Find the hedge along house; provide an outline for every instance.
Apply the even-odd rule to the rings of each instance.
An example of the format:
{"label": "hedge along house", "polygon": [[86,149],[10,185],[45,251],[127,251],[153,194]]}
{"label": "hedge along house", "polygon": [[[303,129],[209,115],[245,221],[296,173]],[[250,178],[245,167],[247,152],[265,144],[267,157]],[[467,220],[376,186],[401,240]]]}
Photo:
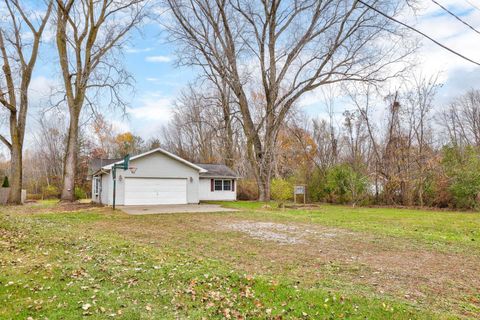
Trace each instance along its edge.
{"label": "hedge along house", "polygon": [[[234,171],[224,165],[218,164],[194,164],[160,148],[153,150],[131,157],[129,164],[130,170],[117,170],[115,201],[117,205],[150,205],[173,204],[197,204],[203,200],[236,201],[236,182],[238,178]],[[123,162],[123,160],[115,159],[96,159],[91,163],[92,181],[92,202],[108,205],[113,205],[113,180],[112,169],[114,164]]]}

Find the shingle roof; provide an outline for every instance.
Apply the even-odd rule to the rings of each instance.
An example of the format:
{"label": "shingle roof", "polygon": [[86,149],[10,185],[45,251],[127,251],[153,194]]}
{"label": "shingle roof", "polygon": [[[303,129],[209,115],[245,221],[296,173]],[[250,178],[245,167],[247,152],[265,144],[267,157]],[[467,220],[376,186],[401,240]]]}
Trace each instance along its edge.
{"label": "shingle roof", "polygon": [[116,162],[121,160],[123,159],[102,159],[96,158],[91,160],[89,164],[89,174],[92,174],[96,172],[102,168],[102,167]]}
{"label": "shingle roof", "polygon": [[232,170],[232,169],[227,166],[223,164],[210,164],[194,163],[198,166],[203,168],[207,170],[208,172],[200,174],[200,177],[216,177],[235,178],[239,176]]}

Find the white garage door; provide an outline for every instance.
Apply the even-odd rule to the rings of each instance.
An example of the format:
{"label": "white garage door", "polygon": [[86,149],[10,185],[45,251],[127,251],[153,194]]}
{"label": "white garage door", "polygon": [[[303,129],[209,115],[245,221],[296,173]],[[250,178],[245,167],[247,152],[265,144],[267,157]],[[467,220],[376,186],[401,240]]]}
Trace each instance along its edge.
{"label": "white garage door", "polygon": [[150,178],[127,178],[125,181],[125,205],[146,205],[169,204],[187,204],[187,192],[186,179],[172,179]]}

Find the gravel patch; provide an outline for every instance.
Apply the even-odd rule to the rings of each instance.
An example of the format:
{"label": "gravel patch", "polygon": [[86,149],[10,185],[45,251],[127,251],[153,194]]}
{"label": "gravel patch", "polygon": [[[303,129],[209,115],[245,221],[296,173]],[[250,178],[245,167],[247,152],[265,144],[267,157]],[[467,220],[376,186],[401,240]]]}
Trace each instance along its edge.
{"label": "gravel patch", "polygon": [[282,244],[296,244],[305,243],[313,236],[316,238],[334,238],[338,234],[330,230],[323,232],[317,230],[307,229],[303,227],[271,222],[260,222],[244,220],[243,221],[229,222],[224,222],[220,224],[220,227],[230,230],[244,233],[255,239],[273,241]]}

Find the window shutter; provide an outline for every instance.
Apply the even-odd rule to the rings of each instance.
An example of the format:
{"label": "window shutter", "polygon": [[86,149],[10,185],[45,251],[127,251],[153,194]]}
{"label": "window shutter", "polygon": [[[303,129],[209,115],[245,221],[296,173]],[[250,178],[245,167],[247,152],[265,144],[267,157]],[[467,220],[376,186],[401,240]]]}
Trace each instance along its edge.
{"label": "window shutter", "polygon": [[211,179],[211,192],[214,192],[214,179]]}
{"label": "window shutter", "polygon": [[235,190],[235,181],[236,180],[232,179],[232,192],[236,191]]}

